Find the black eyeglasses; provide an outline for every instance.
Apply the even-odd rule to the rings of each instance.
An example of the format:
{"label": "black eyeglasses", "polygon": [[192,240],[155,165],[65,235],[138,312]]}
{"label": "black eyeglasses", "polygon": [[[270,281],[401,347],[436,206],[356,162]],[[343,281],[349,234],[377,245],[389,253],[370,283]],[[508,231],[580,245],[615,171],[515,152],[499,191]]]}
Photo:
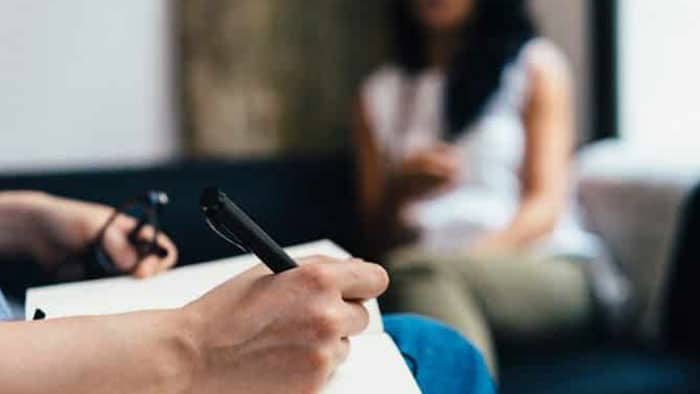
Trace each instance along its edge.
{"label": "black eyeglasses", "polygon": [[[151,255],[162,257],[167,257],[168,251],[158,244],[157,240],[161,230],[159,218],[161,209],[169,203],[169,196],[163,191],[150,191],[142,195],[128,201],[116,209],[101,228],[94,240],[90,244],[86,253],[82,258],[85,274],[88,279],[121,275],[128,273],[118,268],[104,248],[104,237],[107,230],[121,214],[127,213],[137,219],[137,224],[127,235],[128,241],[136,251],[137,259],[131,271],[135,271],[143,259]],[[141,232],[145,226],[153,227],[153,233],[151,239],[142,239]]]}

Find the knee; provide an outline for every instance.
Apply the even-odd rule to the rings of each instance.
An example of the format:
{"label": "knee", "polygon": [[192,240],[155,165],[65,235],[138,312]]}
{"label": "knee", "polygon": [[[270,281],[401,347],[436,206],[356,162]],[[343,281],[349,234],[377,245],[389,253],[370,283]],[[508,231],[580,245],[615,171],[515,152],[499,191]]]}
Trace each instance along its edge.
{"label": "knee", "polygon": [[425,393],[439,392],[444,393],[460,392],[477,393],[493,393],[493,384],[482,357],[476,348],[457,332],[446,325],[430,319],[412,315],[392,315],[385,318],[385,329],[398,345],[422,388]]}
{"label": "knee", "polygon": [[420,255],[404,253],[405,254],[394,254],[389,260],[388,271],[392,279],[400,280],[412,278],[425,278],[438,276],[443,274],[444,269],[444,265],[436,264],[432,259],[426,258],[422,258]]}

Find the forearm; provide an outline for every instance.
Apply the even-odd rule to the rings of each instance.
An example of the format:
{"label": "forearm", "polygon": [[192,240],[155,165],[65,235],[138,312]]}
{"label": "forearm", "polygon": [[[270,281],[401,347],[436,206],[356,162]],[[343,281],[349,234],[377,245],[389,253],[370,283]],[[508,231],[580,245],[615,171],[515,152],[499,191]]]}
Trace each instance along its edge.
{"label": "forearm", "polygon": [[372,259],[380,258],[386,252],[396,246],[412,239],[414,232],[405,226],[401,219],[401,213],[405,206],[411,201],[401,184],[391,176],[387,176],[381,191],[372,204],[366,204],[363,208],[363,229],[372,252],[368,257]]}
{"label": "forearm", "polygon": [[0,385],[2,391],[21,394],[42,393],[180,393],[187,389],[192,372],[190,367],[195,359],[187,329],[188,325],[179,313],[174,311],[136,313],[103,317],[90,317],[48,320],[44,321],[0,324]]}
{"label": "forearm", "polygon": [[360,222],[362,233],[362,240],[366,250],[363,251],[362,256],[367,259],[375,260],[382,256],[387,249],[391,247],[393,237],[389,235],[394,232],[393,220],[389,219],[395,216],[385,211],[384,204],[372,208],[360,207],[360,214],[361,217]]}
{"label": "forearm", "polygon": [[10,192],[0,192],[0,255],[22,255],[31,254],[32,244],[32,239],[35,229],[37,220],[35,216],[37,202],[46,197],[43,193],[24,191],[14,191]]}
{"label": "forearm", "polygon": [[507,228],[503,231],[502,236],[506,248],[513,249],[520,249],[528,246],[534,241],[546,236],[552,232],[556,224],[560,209],[551,199],[532,197],[523,200],[516,214]]}

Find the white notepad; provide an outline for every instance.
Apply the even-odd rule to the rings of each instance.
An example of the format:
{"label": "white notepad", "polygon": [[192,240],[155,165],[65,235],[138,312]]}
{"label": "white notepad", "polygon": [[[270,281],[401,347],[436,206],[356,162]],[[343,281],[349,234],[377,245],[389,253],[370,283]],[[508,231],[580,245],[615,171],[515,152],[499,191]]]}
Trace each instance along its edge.
{"label": "white notepad", "polygon": [[[173,308],[180,307],[201,296],[218,285],[259,263],[255,256],[245,255],[176,269],[153,278],[142,280],[124,277],[33,288],[27,290],[26,305],[27,319],[31,319],[35,308],[41,308],[48,318],[54,318],[71,316],[121,313],[139,310]],[[380,312],[375,299],[366,303],[370,316],[370,325],[363,333],[351,339],[352,349],[347,361],[337,369],[322,394],[387,393],[414,394],[420,391],[396,346],[390,337],[384,332]],[[294,258],[312,255],[325,255],[337,258],[347,258],[349,254],[330,241],[320,241],[285,249]]]}

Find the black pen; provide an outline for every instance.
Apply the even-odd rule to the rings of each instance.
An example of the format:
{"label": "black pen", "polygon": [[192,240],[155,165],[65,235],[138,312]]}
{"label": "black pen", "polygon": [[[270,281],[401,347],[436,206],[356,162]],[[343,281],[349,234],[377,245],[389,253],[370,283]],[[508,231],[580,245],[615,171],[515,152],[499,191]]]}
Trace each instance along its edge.
{"label": "black pen", "polygon": [[210,187],[203,190],[200,200],[200,205],[207,222],[213,231],[227,241],[240,248],[253,253],[268,267],[275,273],[280,273],[298,266],[294,260],[265,232],[241,209],[216,187]]}

